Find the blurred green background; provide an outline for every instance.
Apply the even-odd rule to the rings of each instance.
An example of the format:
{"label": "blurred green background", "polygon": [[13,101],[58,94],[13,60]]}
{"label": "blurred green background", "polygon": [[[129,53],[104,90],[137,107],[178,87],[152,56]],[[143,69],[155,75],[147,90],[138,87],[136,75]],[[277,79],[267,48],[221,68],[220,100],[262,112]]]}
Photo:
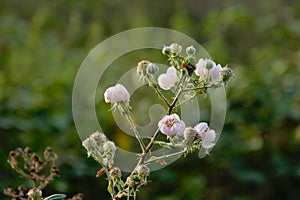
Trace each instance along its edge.
{"label": "blurred green background", "polygon": [[[29,146],[35,151],[41,152],[47,146],[52,146],[59,156],[58,163],[61,169],[61,177],[57,179],[44,191],[45,195],[55,192],[66,193],[70,196],[79,192],[83,193],[87,199],[110,199],[106,190],[106,180],[102,177],[96,180],[95,175],[99,167],[95,161],[86,158],[86,153],[77,134],[73,123],[71,105],[73,81],[82,61],[93,47],[110,36],[132,28],[150,26],[170,28],[185,33],[202,44],[215,61],[223,65],[227,63],[234,69],[236,77],[230,84],[228,90],[228,108],[226,122],[221,138],[209,157],[199,160],[196,154],[181,159],[164,169],[151,174],[151,182],[139,192],[139,199],[177,200],[210,199],[248,200],[271,199],[300,199],[300,43],[300,0],[237,1],[221,0],[217,1],[199,0],[181,1],[177,0],[153,1],[128,1],[123,0],[99,1],[52,1],[42,0],[38,1],[2,0],[0,8],[0,131],[0,191],[9,186],[15,188],[24,181],[11,169],[6,161],[8,152],[18,146],[23,147]],[[112,118],[108,117],[100,123],[120,145],[130,149],[131,139],[118,131]],[[135,64],[142,58],[151,59],[151,54],[139,53],[130,60]],[[100,104],[99,118],[109,113],[109,105]],[[1,192],[0,199],[8,199]]]}

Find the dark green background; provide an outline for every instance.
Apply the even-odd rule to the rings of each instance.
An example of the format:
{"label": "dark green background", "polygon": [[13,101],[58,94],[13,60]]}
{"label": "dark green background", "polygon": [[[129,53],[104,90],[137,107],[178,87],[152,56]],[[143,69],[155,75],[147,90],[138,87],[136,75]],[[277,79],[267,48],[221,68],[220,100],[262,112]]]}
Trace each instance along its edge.
{"label": "dark green background", "polygon": [[[133,28],[149,26],[170,28],[184,33],[197,40],[210,54],[215,61],[223,65],[227,63],[234,69],[236,77],[230,84],[228,90],[228,108],[225,126],[221,137],[211,156],[199,160],[196,154],[180,159],[168,167],[151,174],[151,182],[139,192],[139,199],[177,200],[202,199],[258,200],[263,199],[300,199],[300,53],[300,2],[282,0],[226,1],[181,1],[177,0],[153,1],[125,1],[119,0],[103,1],[92,1],[2,0],[0,8],[0,132],[0,191],[9,186],[15,188],[24,181],[11,169],[6,161],[8,152],[18,146],[23,147],[29,146],[35,151],[41,152],[47,146],[52,146],[59,156],[58,163],[61,169],[61,177],[57,179],[44,191],[45,195],[55,192],[66,193],[70,196],[78,192],[84,193],[87,199],[109,199],[104,178],[95,179],[95,174],[99,167],[95,161],[86,158],[86,153],[75,130],[72,117],[71,101],[73,82],[81,63],[92,48],[105,39],[120,32]],[[103,127],[120,146],[130,149],[132,140],[117,129],[106,104],[98,104],[99,117],[108,116],[100,122]],[[143,58],[151,59],[154,54],[143,51],[135,53],[130,62],[136,63]],[[107,77],[111,85],[116,77]],[[8,199],[0,193],[0,199]]]}

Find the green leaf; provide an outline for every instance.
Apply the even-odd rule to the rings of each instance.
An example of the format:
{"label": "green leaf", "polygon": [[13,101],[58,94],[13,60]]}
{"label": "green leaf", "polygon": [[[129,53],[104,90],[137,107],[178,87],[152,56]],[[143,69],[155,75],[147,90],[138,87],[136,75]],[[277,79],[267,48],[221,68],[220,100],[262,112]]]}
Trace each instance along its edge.
{"label": "green leaf", "polygon": [[109,184],[107,188],[107,190],[111,195],[112,197],[113,195],[113,189],[110,182],[109,183]]}

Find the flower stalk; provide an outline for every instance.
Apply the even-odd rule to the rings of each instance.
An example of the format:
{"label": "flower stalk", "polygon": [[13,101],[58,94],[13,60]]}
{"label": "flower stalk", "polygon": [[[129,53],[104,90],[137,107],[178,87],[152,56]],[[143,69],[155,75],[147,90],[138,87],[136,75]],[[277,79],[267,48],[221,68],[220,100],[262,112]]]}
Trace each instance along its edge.
{"label": "flower stalk", "polygon": [[[216,132],[208,127],[206,123],[202,122],[193,127],[186,127],[185,123],[176,112],[178,107],[183,104],[187,103],[198,94],[206,94],[209,88],[224,87],[234,76],[233,71],[227,67],[222,68],[222,66],[209,59],[200,58],[197,64],[194,57],[196,50],[192,45],[186,48],[186,56],[181,56],[182,46],[176,43],[173,43],[168,46],[163,46],[162,53],[168,57],[169,66],[164,74],[162,73],[156,78],[155,74],[160,70],[157,65],[147,60],[140,61],[137,66],[137,74],[143,82],[153,88],[158,98],[162,100],[166,106],[165,116],[158,122],[158,126],[146,146],[131,116],[130,95],[125,86],[118,84],[107,89],[104,94],[105,103],[112,103],[112,111],[118,109],[126,119],[138,142],[142,152],[138,156],[138,162],[124,183],[122,180],[122,175],[120,169],[114,166],[113,160],[116,149],[113,142],[109,141],[104,134],[93,134],[83,142],[83,146],[88,150],[88,156],[91,156],[103,166],[108,182],[108,190],[113,200],[125,197],[129,200],[132,198],[136,199],[137,192],[140,187],[147,184],[150,173],[149,167],[151,163],[159,161],[163,165],[168,164],[164,159],[184,155],[203,148],[208,152],[216,144]],[[171,153],[163,153],[157,156],[152,156],[146,160],[154,145],[160,146],[161,148],[170,149],[176,148],[176,151]],[[172,90],[174,94],[172,98],[167,98],[163,92],[168,90]],[[161,133],[166,136],[166,140],[159,140],[158,137]],[[181,95],[185,95],[183,101],[179,102]]]}

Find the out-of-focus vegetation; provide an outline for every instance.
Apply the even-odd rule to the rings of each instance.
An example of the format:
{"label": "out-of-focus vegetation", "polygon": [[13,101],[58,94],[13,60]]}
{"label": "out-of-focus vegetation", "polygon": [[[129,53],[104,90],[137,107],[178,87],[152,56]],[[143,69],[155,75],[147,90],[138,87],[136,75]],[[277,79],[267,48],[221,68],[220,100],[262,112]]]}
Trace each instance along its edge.
{"label": "out-of-focus vegetation", "polygon": [[[138,194],[140,199],[174,200],[179,199],[230,199],[234,200],[263,199],[300,199],[300,83],[300,2],[283,0],[261,1],[195,1],[122,1],[118,0],[108,1],[36,1],[2,0],[0,8],[0,134],[0,190],[9,187],[15,187],[21,183],[6,161],[8,152],[18,146],[29,146],[35,151],[41,151],[47,146],[52,146],[59,157],[58,163],[61,167],[61,178],[54,181],[44,192],[50,194],[54,191],[71,195],[80,192],[85,194],[86,199],[109,199],[106,189],[106,180],[94,178],[99,167],[96,163],[86,157],[86,153],[76,132],[72,119],[71,101],[73,81],[81,63],[91,49],[106,38],[127,29],[148,26],[166,27],[185,33],[200,42],[215,60],[223,65],[229,63],[237,76],[230,84],[228,90],[228,111],[225,125],[222,135],[211,156],[199,160],[196,155],[180,159],[168,167],[151,174],[151,183]],[[117,132],[113,120],[107,119],[102,124],[105,130],[110,130],[113,139],[125,141],[129,138]],[[107,115],[108,105],[102,105],[99,115]],[[136,62],[148,55],[139,55],[131,62]],[[0,193],[0,199],[8,198]]]}

